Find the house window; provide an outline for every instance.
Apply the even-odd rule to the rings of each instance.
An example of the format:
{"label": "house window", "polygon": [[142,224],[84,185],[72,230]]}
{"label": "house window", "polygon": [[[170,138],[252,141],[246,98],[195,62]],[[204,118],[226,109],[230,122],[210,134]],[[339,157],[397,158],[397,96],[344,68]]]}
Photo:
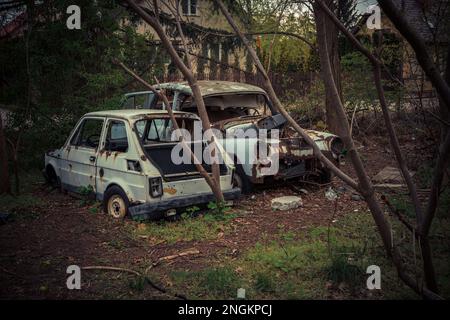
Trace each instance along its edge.
{"label": "house window", "polygon": [[197,15],[197,0],[183,0],[181,1],[182,11],[183,15]]}

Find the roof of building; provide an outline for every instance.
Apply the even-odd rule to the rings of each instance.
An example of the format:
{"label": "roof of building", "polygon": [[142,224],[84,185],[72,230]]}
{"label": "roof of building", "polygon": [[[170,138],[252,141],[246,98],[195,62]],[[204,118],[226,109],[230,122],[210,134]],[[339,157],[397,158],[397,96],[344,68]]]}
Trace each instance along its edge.
{"label": "roof of building", "polygon": [[[199,85],[202,96],[208,96],[226,94],[250,94],[248,93],[266,94],[262,88],[252,85],[244,83],[235,82],[227,81],[219,81],[213,80],[209,81],[205,80],[196,81]],[[192,95],[192,91],[191,88],[187,82],[170,82],[154,86],[156,88],[160,88],[174,90],[179,91],[187,95]]]}

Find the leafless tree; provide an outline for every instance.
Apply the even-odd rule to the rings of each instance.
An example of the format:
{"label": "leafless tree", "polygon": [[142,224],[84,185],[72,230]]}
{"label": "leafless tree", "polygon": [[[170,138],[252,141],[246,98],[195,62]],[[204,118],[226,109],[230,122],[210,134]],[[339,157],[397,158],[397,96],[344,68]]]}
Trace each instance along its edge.
{"label": "leafless tree", "polygon": [[[165,93],[161,90],[156,90],[156,88],[148,83],[121,62],[119,61],[113,61],[121,67],[136,80],[146,87],[156,95],[157,95],[160,100],[162,100],[165,105],[172,122],[175,130],[179,131],[180,130],[169,101]],[[216,187],[211,177],[200,162],[196,157],[191,148],[186,142],[182,134],[180,138],[184,152],[189,152],[191,160],[192,160],[201,176],[204,178],[212,190],[216,192],[221,192],[220,189],[216,191]]]}
{"label": "leafless tree", "polygon": [[[211,125],[205,105],[196,76],[192,68],[192,63],[190,54],[187,46],[187,42],[181,27],[179,9],[179,1],[175,0],[175,2],[154,0],[146,9],[132,0],[126,0],[129,6],[147,23],[154,29],[171,58],[173,62],[181,72],[187,81],[192,91],[194,100],[198,109],[198,113],[201,119],[203,128],[205,131],[211,128]],[[159,19],[160,9],[159,3],[163,3],[166,7],[174,16],[176,20],[178,35],[181,41],[185,55],[184,60],[174,46],[171,40],[164,29]],[[218,148],[216,138],[212,135],[207,143],[210,149],[213,162],[211,166],[212,170],[212,190],[216,197],[217,201],[224,201],[220,186],[220,175],[218,159],[216,153]]]}
{"label": "leafless tree", "polygon": [[[421,251],[424,265],[424,271],[427,288],[437,293],[438,289],[432,259],[431,250],[428,237],[430,227],[436,211],[440,193],[443,176],[449,160],[450,148],[450,134],[445,130],[440,143],[437,162],[433,176],[429,200],[425,205],[425,211],[423,208],[418,196],[416,187],[409,173],[404,159],[401,153],[397,136],[391,121],[381,81],[381,68],[382,64],[379,59],[360,44],[356,39],[328,9],[321,0],[317,0],[317,2],[327,15],[331,17],[335,24],[354,45],[357,49],[365,55],[373,65],[374,74],[374,78],[391,144],[393,148],[399,167],[407,184],[410,196],[415,209],[417,229],[416,231],[420,238]],[[450,92],[448,83],[439,72],[439,69],[429,55],[423,40],[419,34],[410,26],[398,9],[391,1],[378,1],[387,15],[414,50],[420,65],[431,81],[433,85],[439,93],[441,101],[445,106],[448,112],[450,105],[448,101],[450,98]],[[440,114],[445,117],[446,111]],[[448,66],[450,61],[446,61]]]}
{"label": "leafless tree", "polygon": [[[313,9],[316,23],[325,25],[327,46],[328,50],[330,63],[335,81],[335,84],[342,101],[342,96],[341,73],[339,52],[338,31],[333,25],[333,23],[329,17],[320,10]],[[328,129],[332,132],[341,135],[342,133],[341,127],[336,113],[335,102],[333,98],[333,89],[328,86],[326,82],[324,83],[325,95],[325,99],[326,121]],[[330,10],[334,12],[337,8],[336,1],[332,0],[326,0],[325,3]]]}
{"label": "leafless tree", "polygon": [[[235,32],[243,42],[250,54],[258,70],[264,77],[264,85],[276,108],[285,116],[289,123],[305,140],[313,149],[315,154],[329,169],[350,186],[362,194],[371,212],[380,234],[386,251],[392,259],[400,277],[407,285],[417,292],[428,298],[439,298],[431,282],[423,288],[406,272],[402,257],[398,248],[393,242],[390,223],[385,218],[382,206],[378,200],[372,183],[368,175],[352,138],[345,109],[335,81],[329,53],[326,32],[326,25],[323,20],[316,21],[318,46],[323,76],[326,85],[331,89],[330,96],[335,102],[337,120],[342,127],[341,136],[347,149],[357,177],[357,182],[334,165],[329,163],[314,143],[303,130],[290,116],[283,107],[275,93],[269,78],[254,49],[238,27],[221,0],[215,0],[224,15]],[[378,58],[367,50],[358,42],[354,42],[375,66],[374,71],[375,80],[379,82],[381,64]],[[340,22],[322,1],[314,1],[314,13],[323,10],[334,23]],[[392,124],[388,113],[383,113],[386,124],[391,126],[390,135],[392,146],[399,151],[395,133],[392,128]],[[400,163],[400,167],[407,181],[408,187],[414,190],[414,186],[402,162],[401,153],[396,153],[397,159]],[[380,102],[383,103],[384,95],[382,88],[379,84],[377,88],[380,95]],[[344,27],[341,31],[347,31],[347,37],[349,33]]]}

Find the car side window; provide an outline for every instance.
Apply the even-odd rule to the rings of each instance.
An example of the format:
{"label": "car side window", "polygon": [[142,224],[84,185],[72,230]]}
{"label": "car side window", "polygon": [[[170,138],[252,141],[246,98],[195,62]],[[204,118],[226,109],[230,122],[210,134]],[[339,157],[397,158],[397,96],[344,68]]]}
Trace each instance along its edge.
{"label": "car side window", "polygon": [[155,94],[150,92],[151,93],[147,92],[147,93],[138,94],[127,97],[122,106],[123,109],[149,109],[152,107],[153,101],[155,98]]}
{"label": "car side window", "polygon": [[153,119],[150,124],[149,130],[147,135],[146,140],[152,141],[167,142],[171,142],[171,135],[173,131],[173,125],[171,120],[169,119]]}
{"label": "car side window", "polygon": [[110,151],[127,152],[128,148],[128,142],[125,123],[123,121],[115,120],[109,120],[108,125],[106,138],[105,145],[105,150]]}
{"label": "car side window", "polygon": [[100,119],[89,118],[84,120],[70,142],[70,144],[76,146],[80,146],[88,148],[97,148],[99,144],[101,134],[104,120]]}

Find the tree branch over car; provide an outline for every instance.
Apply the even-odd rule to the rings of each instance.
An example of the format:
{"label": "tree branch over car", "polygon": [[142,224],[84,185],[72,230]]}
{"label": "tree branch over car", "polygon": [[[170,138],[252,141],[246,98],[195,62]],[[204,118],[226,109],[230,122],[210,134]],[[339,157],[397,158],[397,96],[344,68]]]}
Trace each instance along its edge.
{"label": "tree branch over car", "polygon": [[[210,122],[200,90],[198,86],[196,77],[191,68],[191,62],[189,52],[186,46],[186,41],[180,27],[178,30],[184,46],[186,64],[182,59],[164,30],[158,18],[159,16],[159,7],[157,1],[153,1],[152,14],[150,14],[133,0],[126,0],[129,6],[147,23],[154,29],[170,56],[173,62],[183,74],[192,89],[194,99],[195,99],[204,130],[209,130],[211,126]],[[211,153],[213,157],[212,170],[213,175],[212,182],[214,184],[215,194],[219,202],[223,201],[223,197],[216,191],[220,190],[220,180],[219,165],[216,160],[217,159],[216,155],[217,149],[215,138],[212,136],[208,143],[212,151]],[[179,18],[177,13],[177,22]]]}
{"label": "tree branch over car", "polygon": [[[406,273],[399,250],[394,244],[390,230],[390,223],[385,219],[382,207],[377,198],[374,188],[352,139],[346,113],[343,106],[342,99],[337,88],[330,61],[329,50],[327,46],[327,33],[325,24],[321,21],[316,21],[318,46],[324,82],[331,90],[331,94],[335,102],[336,112],[339,123],[342,127],[342,138],[347,149],[358,179],[358,184],[336,167],[328,166],[341,179],[363,195],[375,221],[387,252],[392,258],[401,279],[417,292],[429,298],[437,298],[435,286],[433,282],[434,272],[428,256],[425,242],[425,266],[429,288],[423,288]],[[258,70],[263,76],[265,80],[264,84],[276,106],[289,122],[305,139],[310,144],[314,146],[314,142],[307,139],[302,128],[290,117],[275,94],[268,76],[252,46],[238,27],[221,0],[215,0],[224,15],[235,32],[241,39],[249,52]],[[405,173],[409,188],[414,191],[415,187],[407,173],[399,148],[397,139],[384,102],[382,89],[379,84],[378,76],[380,65],[378,59],[358,43],[354,42],[357,46],[378,68],[375,68],[375,76],[381,103],[384,108],[385,120],[388,126],[391,141],[401,168]],[[324,10],[329,18],[335,17],[324,3],[316,0],[313,4],[315,12]],[[348,37],[349,33],[344,26],[342,30]],[[412,194],[417,206],[417,195]],[[335,23],[339,20],[334,19]]]}

